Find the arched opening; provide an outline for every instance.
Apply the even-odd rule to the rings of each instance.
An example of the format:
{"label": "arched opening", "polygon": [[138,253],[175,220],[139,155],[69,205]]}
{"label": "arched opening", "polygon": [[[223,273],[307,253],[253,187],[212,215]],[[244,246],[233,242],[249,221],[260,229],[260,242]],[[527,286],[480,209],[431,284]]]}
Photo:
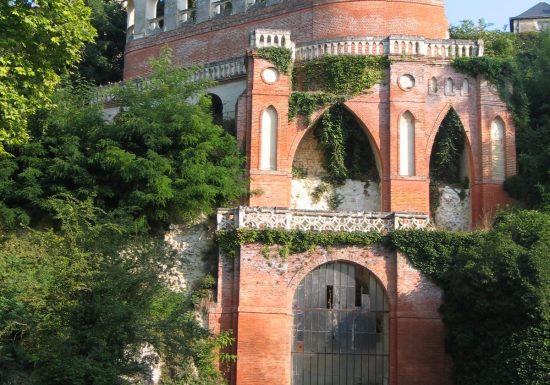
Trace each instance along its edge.
{"label": "arched opening", "polygon": [[389,367],[389,303],[384,287],[369,270],[355,264],[339,261],[321,265],[309,273],[300,283],[294,296],[293,305],[293,339],[291,351],[292,357],[292,385],[317,384],[346,385],[351,384],[388,385]]}
{"label": "arched opening", "polygon": [[177,0],[178,18],[179,23],[184,23],[194,21],[196,17],[196,0]]}
{"label": "arched opening", "polygon": [[429,93],[434,95],[437,94],[438,90],[438,86],[437,79],[436,77],[432,77],[429,81]]}
{"label": "arched opening", "polygon": [[399,123],[399,175],[404,176],[411,176],[415,175],[415,117],[408,111],[401,116]]}
{"label": "arched opening", "polygon": [[224,124],[223,123],[223,103],[220,97],[217,95],[209,93],[208,96],[210,97],[211,101],[211,111],[214,123],[220,125]]}
{"label": "arched opening", "polygon": [[467,79],[463,79],[462,85],[461,88],[461,94],[464,96],[468,96],[470,93],[470,85],[468,80]]}
{"label": "arched opening", "polygon": [[499,116],[492,121],[490,134],[491,138],[491,161],[492,179],[495,181],[500,182],[505,180],[505,145],[504,140],[505,136],[504,123]]}
{"label": "arched opening", "polygon": [[452,78],[447,78],[445,81],[445,95],[453,95],[454,93],[454,82]]}
{"label": "arched opening", "polygon": [[158,0],[156,6],[155,19],[156,17],[157,21],[158,29],[162,30],[164,27],[164,14],[165,4],[164,0]]}
{"label": "arched opening", "polygon": [[292,168],[291,201],[291,208],[298,209],[375,212],[380,211],[381,205],[379,162],[373,150],[374,146],[354,116],[344,106],[336,106],[328,110],[304,136],[298,146],[294,156]]}
{"label": "arched opening", "polygon": [[261,139],[260,170],[277,170],[277,140],[278,118],[277,111],[272,107],[270,107],[261,113]]}
{"label": "arched opening", "polygon": [[126,9],[127,11],[127,28],[129,31],[133,31],[133,29],[135,22],[135,8],[134,1],[132,0],[128,0]]}
{"label": "arched opening", "polygon": [[430,159],[430,203],[431,213],[436,226],[451,230],[466,230],[470,229],[471,215],[470,182],[471,177],[466,135],[462,122],[454,109],[450,109],[440,125],[432,147]]}

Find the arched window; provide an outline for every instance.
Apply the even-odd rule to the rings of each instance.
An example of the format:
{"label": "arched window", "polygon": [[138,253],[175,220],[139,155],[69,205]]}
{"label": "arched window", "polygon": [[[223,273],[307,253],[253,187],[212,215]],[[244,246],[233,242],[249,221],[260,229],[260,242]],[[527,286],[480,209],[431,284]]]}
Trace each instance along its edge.
{"label": "arched window", "polygon": [[260,165],[260,169],[265,170],[277,170],[277,139],[278,117],[277,111],[273,107],[269,107],[262,113],[261,120],[261,144]]}
{"label": "arched window", "polygon": [[470,87],[469,83],[467,79],[464,79],[462,83],[461,92],[462,95],[469,95],[470,91]]}
{"label": "arched window", "polygon": [[452,78],[447,78],[445,81],[445,94],[448,95],[453,95],[454,93],[454,83]]}
{"label": "arched window", "polygon": [[503,181],[505,178],[505,135],[504,124],[501,118],[497,117],[491,124],[491,130],[490,134],[491,138],[491,156],[492,176],[493,180],[498,181]]}
{"label": "arched window", "polygon": [[156,17],[157,23],[157,29],[163,30],[164,26],[164,12],[165,4],[164,0],[158,0],[156,6],[155,19]]}
{"label": "arched window", "polygon": [[399,123],[399,175],[404,176],[413,176],[415,167],[415,117],[408,111],[401,116]]}
{"label": "arched window", "polygon": [[437,94],[438,90],[438,86],[437,79],[436,77],[432,77],[429,81],[429,93],[432,94]]}
{"label": "arched window", "polygon": [[132,0],[128,0],[127,5],[127,29],[129,30],[133,29],[133,28],[135,21],[135,8],[134,1]]}
{"label": "arched window", "polygon": [[180,23],[184,23],[195,20],[196,12],[196,0],[177,0],[178,20]]}
{"label": "arched window", "polygon": [[293,338],[291,350],[292,358],[292,385],[319,384],[341,385],[354,384],[384,385],[388,383],[389,369],[389,304],[385,289],[375,276],[364,268],[347,262],[331,262],[315,268],[301,281],[295,293],[293,303]]}
{"label": "arched window", "polygon": [[213,119],[214,124],[222,125],[223,121],[223,103],[221,99],[218,95],[212,94],[208,94],[209,97],[210,95],[211,101],[211,111]]}

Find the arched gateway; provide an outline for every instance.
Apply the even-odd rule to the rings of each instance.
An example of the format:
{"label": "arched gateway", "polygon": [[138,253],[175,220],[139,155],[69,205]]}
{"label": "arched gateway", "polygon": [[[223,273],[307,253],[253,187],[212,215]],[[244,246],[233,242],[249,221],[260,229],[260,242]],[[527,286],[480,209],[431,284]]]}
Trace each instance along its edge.
{"label": "arched gateway", "polygon": [[383,385],[388,383],[388,371],[389,349],[388,326],[389,305],[385,290],[378,280],[366,268],[346,262],[331,262],[318,267],[309,273],[300,283],[294,296],[293,305],[292,385],[318,385],[325,384],[340,385],[353,384]]}

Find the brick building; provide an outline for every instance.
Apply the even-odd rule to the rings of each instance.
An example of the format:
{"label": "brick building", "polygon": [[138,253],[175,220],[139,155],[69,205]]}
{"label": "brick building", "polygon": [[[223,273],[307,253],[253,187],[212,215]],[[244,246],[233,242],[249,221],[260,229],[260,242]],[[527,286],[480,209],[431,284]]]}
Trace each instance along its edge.
{"label": "brick building", "polygon": [[[515,133],[511,116],[496,89],[483,78],[474,78],[455,71],[449,62],[455,57],[483,55],[483,41],[449,40],[443,0],[232,0],[163,0],[128,0],[128,41],[125,56],[125,80],[148,75],[147,58],[157,55],[163,46],[171,46],[178,65],[205,65],[195,76],[209,76],[219,82],[210,91],[218,120],[235,121],[237,138],[246,155],[251,195],[241,208],[218,211],[218,228],[273,227],[319,231],[363,231],[426,227],[430,216],[430,160],[439,127],[451,110],[460,118],[466,136],[460,170],[468,185],[462,187],[468,199],[456,201],[446,216],[465,216],[463,227],[476,226],[510,200],[501,187],[505,178],[515,173]],[[351,247],[315,250],[283,259],[266,259],[262,245],[245,245],[235,260],[220,257],[217,299],[209,314],[210,327],[215,331],[232,329],[237,339],[233,349],[239,358],[228,374],[230,384],[247,385],[357,384],[438,385],[450,383],[450,363],[444,352],[443,327],[438,311],[442,292],[408,263],[406,256],[377,244],[367,249]],[[365,151],[372,151],[377,175],[369,180],[347,180],[335,193],[339,196],[338,206],[330,205],[328,196],[312,199],[312,191],[318,191],[323,178],[322,156],[313,130],[322,111],[312,114],[310,126],[298,118],[288,120],[291,78],[257,55],[255,49],[268,46],[291,48],[296,64],[330,55],[385,55],[392,59],[383,82],[346,101],[344,107],[367,138]],[[293,170],[302,169],[308,177],[293,175]]]}

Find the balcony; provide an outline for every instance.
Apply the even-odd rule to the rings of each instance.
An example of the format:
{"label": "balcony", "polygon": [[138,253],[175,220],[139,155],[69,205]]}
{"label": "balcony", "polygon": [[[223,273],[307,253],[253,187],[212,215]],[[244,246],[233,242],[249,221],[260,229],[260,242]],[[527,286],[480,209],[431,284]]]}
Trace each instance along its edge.
{"label": "balcony", "polygon": [[416,213],[393,213],[371,212],[340,212],[297,210],[278,208],[239,207],[232,209],[219,209],[217,215],[217,230],[242,229],[275,229],[298,230],[326,232],[365,232],[374,231],[387,232],[400,229],[431,229],[432,225],[428,215]]}

